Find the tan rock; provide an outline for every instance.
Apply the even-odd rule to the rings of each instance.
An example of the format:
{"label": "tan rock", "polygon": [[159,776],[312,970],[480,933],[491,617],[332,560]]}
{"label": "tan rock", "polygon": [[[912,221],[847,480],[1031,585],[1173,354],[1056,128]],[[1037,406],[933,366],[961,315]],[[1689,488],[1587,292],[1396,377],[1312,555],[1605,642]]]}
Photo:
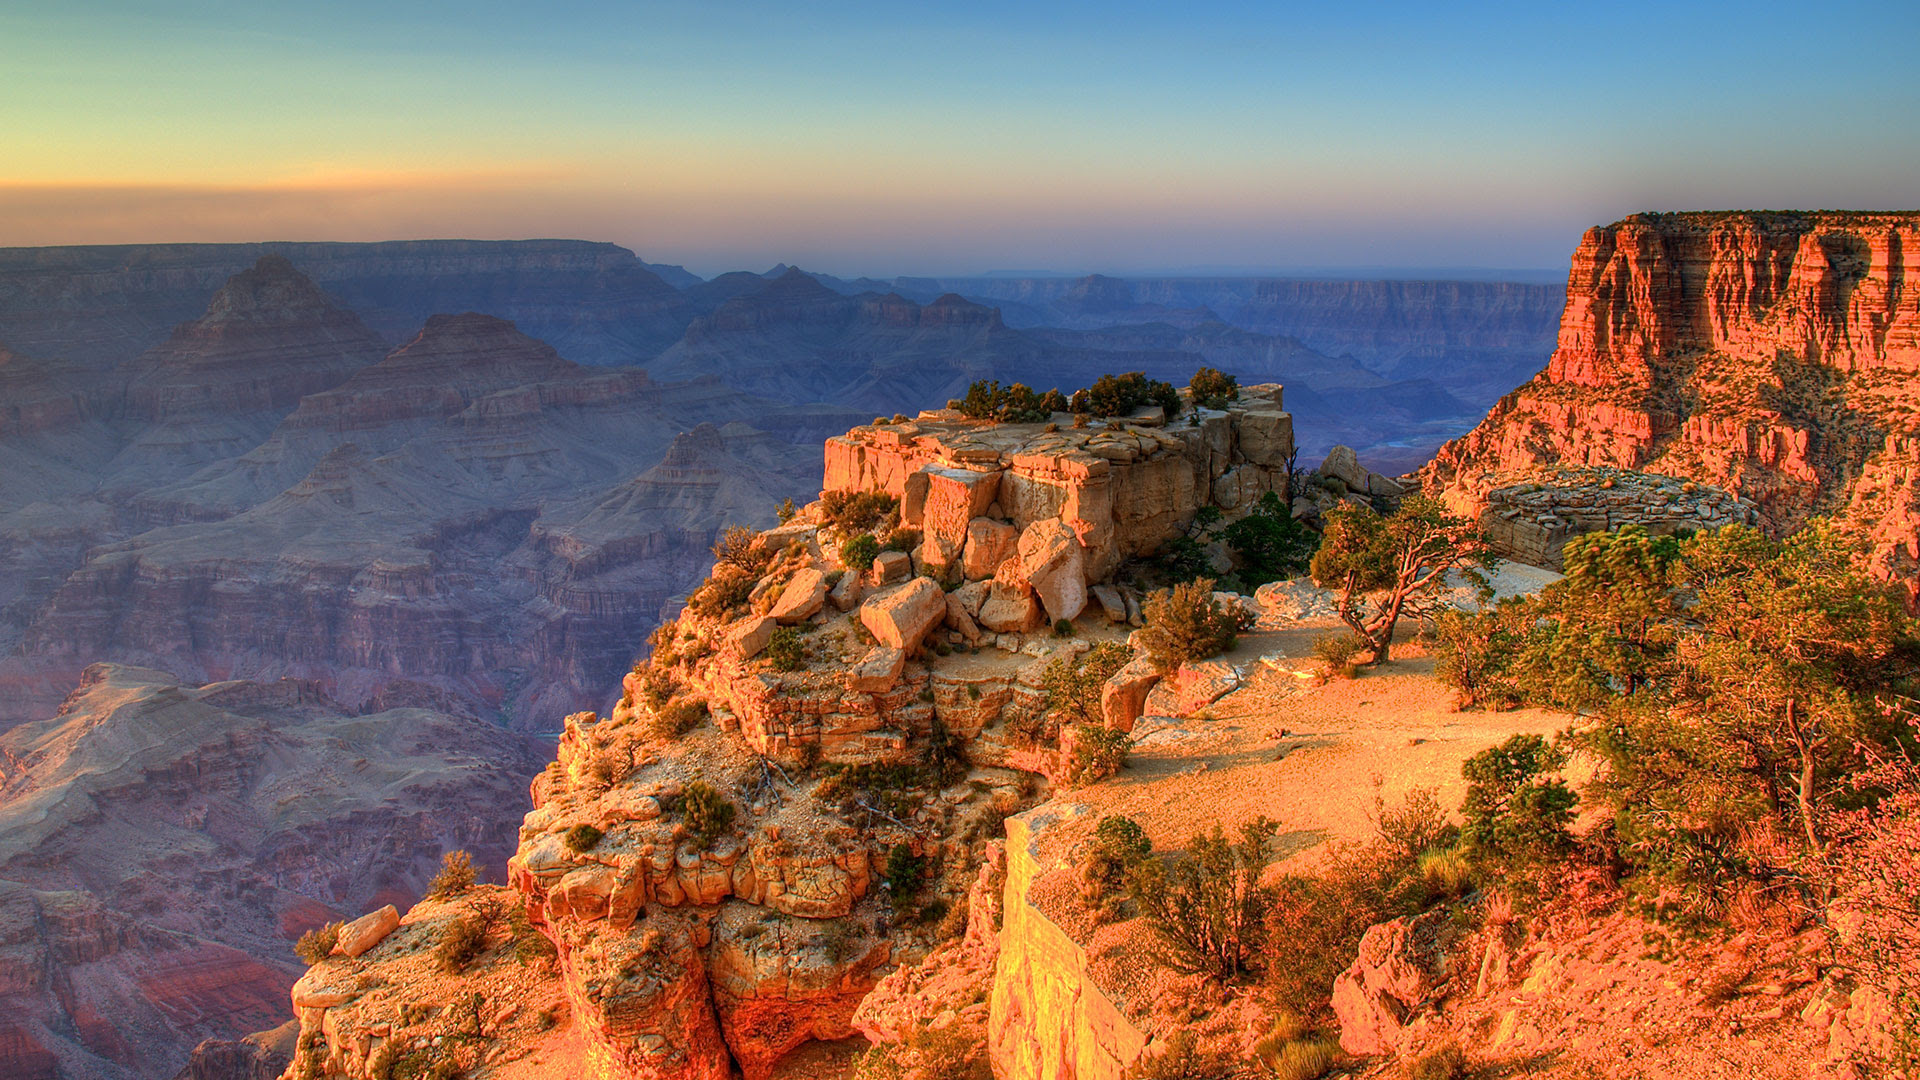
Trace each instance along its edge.
{"label": "tan rock", "polygon": [[1130,733],[1139,717],[1143,714],[1149,693],[1163,677],[1147,657],[1136,657],[1107,680],[1101,690],[1101,705],[1103,720],[1107,727],[1123,733]]}
{"label": "tan rock", "polygon": [[981,635],[981,630],[964,605],[953,592],[946,595],[946,625],[966,638],[969,644],[977,644]]}
{"label": "tan rock", "polygon": [[990,578],[1002,563],[1016,554],[1019,532],[1012,524],[978,516],[968,523],[963,561],[964,574],[971,580]]}
{"label": "tan rock", "polygon": [[764,649],[771,639],[777,624],[772,617],[761,615],[744,618],[734,625],[727,633],[725,640],[727,650],[741,660],[751,659]]}
{"label": "tan rock", "polygon": [[828,590],[825,574],[817,569],[809,567],[797,571],[787,582],[779,598],[770,610],[769,615],[780,625],[797,625],[806,621],[822,609]]}
{"label": "tan rock", "polygon": [[977,618],[989,594],[992,584],[990,580],[970,581],[955,590],[951,595],[958,599],[970,617]]}
{"label": "tan rock", "polygon": [[923,471],[929,480],[921,523],[922,530],[928,537],[937,537],[955,554],[965,545],[971,522],[985,513],[998,492],[1001,475],[1000,470],[979,471],[939,466],[927,466]]}
{"label": "tan rock", "polygon": [[978,623],[987,629],[1003,634],[1029,632],[1043,625],[1045,618],[1044,609],[1032,592],[1023,586],[1004,583],[996,580],[992,584],[978,615]]}
{"label": "tan rock", "polygon": [[872,570],[872,577],[876,584],[882,586],[906,580],[912,573],[912,559],[907,553],[896,551],[883,551],[875,558]]}
{"label": "tan rock", "polygon": [[[1277,401],[1273,408],[1253,408],[1238,416],[1235,428],[1238,453],[1249,463],[1269,469],[1284,469],[1294,452],[1293,424],[1290,414],[1280,410]],[[1277,399],[1279,392],[1277,385],[1274,394]]]}
{"label": "tan rock", "polygon": [[1398,1052],[1404,1031],[1415,1013],[1423,1007],[1444,976],[1446,911],[1438,908],[1423,915],[1404,917],[1371,927],[1362,938],[1355,962],[1336,978],[1331,1004],[1341,1024],[1341,1046],[1349,1053],[1364,1056]]}
{"label": "tan rock", "polygon": [[892,689],[899,681],[903,671],[906,654],[902,649],[877,644],[868,650],[857,663],[850,668],[848,674],[849,689],[874,693],[884,693]]}
{"label": "tan rock", "polygon": [[1112,623],[1123,624],[1127,622],[1128,614],[1125,602],[1119,590],[1110,584],[1093,585],[1088,591],[1092,600],[1099,604],[1105,617]]}
{"label": "tan rock", "polygon": [[547,896],[549,912],[556,918],[570,917],[581,923],[595,921],[607,916],[611,897],[617,884],[616,872],[611,868],[596,864],[575,868],[564,875]]}
{"label": "tan rock", "polygon": [[944,591],[929,578],[916,578],[904,584],[876,593],[864,600],[859,610],[861,622],[880,643],[907,652],[916,651],[927,633],[944,619],[947,610]]}
{"label": "tan rock", "polygon": [[834,608],[842,612],[851,611],[859,602],[863,592],[863,584],[861,575],[850,572],[843,574],[829,591],[829,599]]}
{"label": "tan rock", "polygon": [[308,970],[293,986],[291,998],[295,1010],[332,1008],[355,1000],[361,993],[352,983],[341,977],[342,972],[317,965]]}
{"label": "tan rock", "polygon": [[1359,464],[1356,454],[1351,448],[1337,444],[1328,453],[1322,464],[1316,471],[1319,475],[1340,480],[1345,484],[1350,492],[1364,494],[1368,492],[1368,472]]}
{"label": "tan rock", "polygon": [[1021,576],[1032,588],[1045,608],[1048,620],[1074,619],[1084,610],[1087,601],[1085,553],[1074,530],[1057,517],[1033,522],[1021,533],[1018,544]]}
{"label": "tan rock", "polygon": [[346,924],[341,930],[334,949],[335,953],[349,957],[358,957],[376,946],[388,936],[400,924],[400,915],[395,907],[390,904],[375,911],[362,916]]}

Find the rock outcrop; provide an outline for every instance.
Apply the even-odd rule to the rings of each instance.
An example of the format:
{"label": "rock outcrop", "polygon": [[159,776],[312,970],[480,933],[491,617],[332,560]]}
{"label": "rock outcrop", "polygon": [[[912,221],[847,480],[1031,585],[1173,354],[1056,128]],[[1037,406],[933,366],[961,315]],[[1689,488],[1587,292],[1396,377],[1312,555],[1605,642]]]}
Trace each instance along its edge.
{"label": "rock outcrop", "polygon": [[1912,286],[1920,218],[1910,214],[1822,213],[1643,214],[1587,233],[1574,256],[1557,348],[1544,373],[1499,402],[1478,429],[1446,446],[1422,474],[1423,483],[1467,512],[1480,513],[1493,490],[1526,481],[1541,466],[1598,466],[1655,473],[1720,489],[1757,507],[1764,528],[1788,532],[1814,514],[1837,514],[1873,533],[1878,571],[1909,582],[1920,581],[1920,496],[1904,480],[1920,469],[1920,421],[1912,409],[1920,367],[1920,291]]}

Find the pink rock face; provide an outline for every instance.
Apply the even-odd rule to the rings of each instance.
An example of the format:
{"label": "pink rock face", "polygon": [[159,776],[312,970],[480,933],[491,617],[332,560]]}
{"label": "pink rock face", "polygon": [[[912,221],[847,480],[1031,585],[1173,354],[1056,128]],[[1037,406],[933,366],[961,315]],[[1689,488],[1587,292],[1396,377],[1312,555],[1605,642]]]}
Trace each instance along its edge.
{"label": "pink rock face", "polygon": [[927,490],[921,519],[923,532],[927,537],[936,537],[946,550],[958,554],[968,541],[970,523],[985,514],[994,501],[999,489],[1000,470],[978,471],[930,465],[924,471],[927,477]]}
{"label": "pink rock face", "polygon": [[1016,554],[1019,531],[1010,524],[981,516],[968,522],[963,560],[964,575],[971,580],[991,579],[1004,561]]}
{"label": "pink rock face", "polygon": [[1397,1052],[1402,1031],[1414,1012],[1424,1006],[1443,976],[1445,912],[1437,911],[1418,916],[1405,917],[1371,927],[1362,938],[1356,960],[1336,979],[1331,1003],[1341,1024],[1341,1045],[1347,1052],[1361,1056]]}
{"label": "pink rock face", "polygon": [[[1881,575],[1909,582],[1920,567],[1904,550],[1920,547],[1915,500],[1868,490],[1869,476],[1901,475],[1916,461],[1912,379],[1920,364],[1920,216],[1817,212],[1640,215],[1587,233],[1574,255],[1557,348],[1545,372],[1501,401],[1477,429],[1443,447],[1421,474],[1423,486],[1462,513],[1479,515],[1490,490],[1525,480],[1530,471],[1564,464],[1642,470],[1712,485],[1758,505],[1764,529],[1791,532],[1811,515],[1837,512],[1876,537],[1873,559]],[[1818,394],[1780,373],[1780,356],[1829,372]]]}
{"label": "pink rock face", "polygon": [[859,611],[861,622],[880,643],[907,653],[916,652],[926,635],[945,618],[946,610],[945,592],[929,578],[916,578],[905,584],[878,592],[864,600]]}
{"label": "pink rock face", "polygon": [[1045,608],[1048,620],[1070,620],[1078,616],[1085,607],[1088,600],[1085,553],[1074,530],[1058,519],[1047,519],[1031,523],[1021,534],[1018,545],[1019,573],[1035,592]]}

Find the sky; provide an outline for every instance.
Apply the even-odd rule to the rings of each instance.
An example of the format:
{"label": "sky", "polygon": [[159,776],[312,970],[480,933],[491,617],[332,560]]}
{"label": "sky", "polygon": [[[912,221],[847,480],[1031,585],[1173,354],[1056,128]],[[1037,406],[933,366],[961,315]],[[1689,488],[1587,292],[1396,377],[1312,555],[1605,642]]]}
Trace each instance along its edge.
{"label": "sky", "polygon": [[0,245],[209,241],[571,237],[612,241],[703,274],[789,262],[848,275],[955,274],[1006,270],[1125,273],[1351,267],[1558,268],[1586,228],[1646,209],[1920,208],[1920,83],[1911,64],[1920,3],[1625,3],[998,3],[458,2],[0,1]]}

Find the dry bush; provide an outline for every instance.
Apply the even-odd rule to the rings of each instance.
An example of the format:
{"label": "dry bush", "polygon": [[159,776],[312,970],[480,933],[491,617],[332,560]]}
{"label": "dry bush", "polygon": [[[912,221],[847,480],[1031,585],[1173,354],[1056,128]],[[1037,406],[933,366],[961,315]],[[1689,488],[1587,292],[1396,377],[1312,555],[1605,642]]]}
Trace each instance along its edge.
{"label": "dry bush", "polygon": [[1299,1038],[1256,1049],[1256,1055],[1273,1080],[1316,1080],[1330,1068],[1338,1053],[1338,1045],[1335,1040],[1326,1038]]}
{"label": "dry bush", "polygon": [[322,962],[332,953],[344,924],[339,921],[334,921],[304,933],[294,944],[294,952],[311,967]]}
{"label": "dry bush", "polygon": [[737,574],[727,574],[708,578],[689,597],[686,607],[697,615],[710,618],[725,616],[734,609],[746,603],[758,581],[755,577]]}
{"label": "dry bush", "polygon": [[1365,647],[1359,638],[1348,630],[1321,635],[1314,641],[1312,649],[1315,657],[1327,665],[1328,672],[1340,678],[1351,679],[1357,674],[1357,666],[1354,659]]}
{"label": "dry bush", "polygon": [[689,697],[674,700],[655,710],[650,728],[651,734],[656,738],[664,740],[678,738],[693,730],[708,714],[707,702],[702,698]]}
{"label": "dry bush", "polygon": [[1167,1039],[1164,1052],[1154,1056],[1140,1058],[1125,1073],[1126,1080],[1220,1080],[1237,1075],[1240,1065],[1229,1055],[1211,1050],[1203,1050],[1192,1030],[1181,1029]]}
{"label": "dry bush", "polygon": [[831,491],[823,494],[821,502],[826,515],[837,531],[844,533],[867,532],[891,525],[898,515],[898,498],[881,491],[852,492],[848,491]]}
{"label": "dry bush", "polygon": [[1159,671],[1170,672],[1185,664],[1217,656],[1233,648],[1239,631],[1248,627],[1245,608],[1224,604],[1213,597],[1215,581],[1202,578],[1151,593],[1143,605],[1146,626],[1138,632],[1137,639]]}
{"label": "dry bush", "polygon": [[711,549],[718,565],[735,568],[751,579],[762,575],[777,553],[771,546],[759,543],[758,533],[744,525],[734,525],[726,528]]}
{"label": "dry bush", "polygon": [[1409,1065],[1406,1071],[1406,1080],[1461,1080],[1468,1075],[1468,1067],[1464,1053],[1456,1042],[1449,1040],[1423,1053]]}
{"label": "dry bush", "polygon": [[604,834],[601,830],[590,824],[581,823],[568,829],[563,838],[564,845],[570,850],[577,853],[588,851],[598,845]]}
{"label": "dry bush", "polygon": [[444,853],[441,868],[429,884],[425,894],[428,899],[443,900],[462,894],[472,888],[478,878],[478,868],[473,864],[469,853],[464,850],[455,850]]}
{"label": "dry bush", "polygon": [[445,928],[434,954],[436,963],[440,970],[449,974],[459,974],[486,950],[486,931],[480,918],[471,913],[453,919]]}

